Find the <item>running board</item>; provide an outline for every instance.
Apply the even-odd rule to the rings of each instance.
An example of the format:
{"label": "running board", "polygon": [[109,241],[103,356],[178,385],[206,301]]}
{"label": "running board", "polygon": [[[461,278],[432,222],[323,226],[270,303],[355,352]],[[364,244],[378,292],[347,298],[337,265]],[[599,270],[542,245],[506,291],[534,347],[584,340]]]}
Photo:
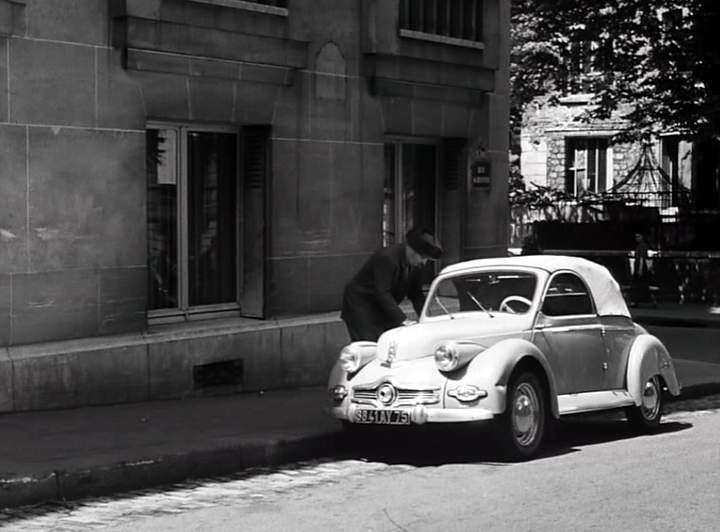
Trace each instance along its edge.
{"label": "running board", "polygon": [[560,416],[561,415],[588,412],[618,408],[635,405],[634,401],[631,395],[625,390],[613,390],[609,391],[597,391],[574,394],[557,395]]}

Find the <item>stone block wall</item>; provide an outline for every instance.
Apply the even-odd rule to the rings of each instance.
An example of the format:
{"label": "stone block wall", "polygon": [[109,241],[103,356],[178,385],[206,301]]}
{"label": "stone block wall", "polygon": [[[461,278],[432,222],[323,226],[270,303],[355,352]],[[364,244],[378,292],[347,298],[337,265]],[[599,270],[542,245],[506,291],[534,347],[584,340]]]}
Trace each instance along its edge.
{"label": "stone block wall", "polygon": [[106,3],[93,0],[64,1],[60,0],[4,1],[0,16],[4,37],[0,37],[0,196],[0,286],[6,287],[0,308],[0,345],[12,345],[138,330],[145,328],[145,235],[144,118],[138,92],[123,85],[120,55],[108,46],[108,16]]}

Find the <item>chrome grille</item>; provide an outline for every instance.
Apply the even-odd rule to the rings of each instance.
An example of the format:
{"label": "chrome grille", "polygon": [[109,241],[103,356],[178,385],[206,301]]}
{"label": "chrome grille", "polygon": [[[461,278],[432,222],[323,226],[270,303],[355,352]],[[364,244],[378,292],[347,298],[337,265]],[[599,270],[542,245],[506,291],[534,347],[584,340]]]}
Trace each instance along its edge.
{"label": "chrome grille", "polygon": [[357,387],[352,389],[352,401],[361,404],[369,404],[377,406],[413,406],[419,404],[434,404],[440,402],[440,392],[439,388],[421,388],[395,387],[397,391],[397,398],[392,405],[381,405],[377,397],[377,392],[380,385],[369,387]]}

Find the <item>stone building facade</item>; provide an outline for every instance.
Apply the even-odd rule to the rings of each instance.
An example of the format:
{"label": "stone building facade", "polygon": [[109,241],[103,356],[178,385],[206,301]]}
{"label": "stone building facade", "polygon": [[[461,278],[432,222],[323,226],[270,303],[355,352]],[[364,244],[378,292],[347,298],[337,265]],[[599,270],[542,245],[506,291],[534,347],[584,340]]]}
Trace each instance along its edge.
{"label": "stone building facade", "polygon": [[[504,252],[507,236],[507,160],[509,0],[424,2],[385,0],[0,0],[0,275],[0,411],[59,407],[321,383],[346,336],[337,315],[344,283],[373,249],[397,240],[412,223],[432,227],[446,248],[446,262]],[[481,158],[491,170],[489,181],[473,182],[469,170]]]}

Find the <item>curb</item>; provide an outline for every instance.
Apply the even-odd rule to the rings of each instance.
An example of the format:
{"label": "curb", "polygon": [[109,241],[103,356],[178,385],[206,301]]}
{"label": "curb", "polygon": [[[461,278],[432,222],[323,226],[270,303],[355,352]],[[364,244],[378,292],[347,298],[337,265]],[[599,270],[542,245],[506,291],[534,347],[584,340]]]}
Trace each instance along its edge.
{"label": "curb", "polygon": [[10,478],[0,478],[0,510],[4,509],[53,501],[66,501],[161,486],[187,480],[233,473],[253,467],[277,466],[286,463],[317,458],[337,453],[343,450],[342,432],[336,431],[292,438],[274,439],[258,439],[225,447],[190,452],[131,462],[125,462],[72,471],[56,471],[36,475]]}
{"label": "curb", "polygon": [[[54,501],[67,501],[155,487],[193,479],[204,478],[233,473],[253,467],[267,467],[332,455],[344,451],[351,443],[344,437],[341,430],[291,438],[260,438],[224,447],[164,456],[158,458],[100,466],[83,470],[65,471],[60,470],[31,476],[20,476],[0,479],[0,509],[11,508]],[[684,387],[679,396],[667,398],[669,403],[673,403],[720,393],[720,383],[706,383]]]}

